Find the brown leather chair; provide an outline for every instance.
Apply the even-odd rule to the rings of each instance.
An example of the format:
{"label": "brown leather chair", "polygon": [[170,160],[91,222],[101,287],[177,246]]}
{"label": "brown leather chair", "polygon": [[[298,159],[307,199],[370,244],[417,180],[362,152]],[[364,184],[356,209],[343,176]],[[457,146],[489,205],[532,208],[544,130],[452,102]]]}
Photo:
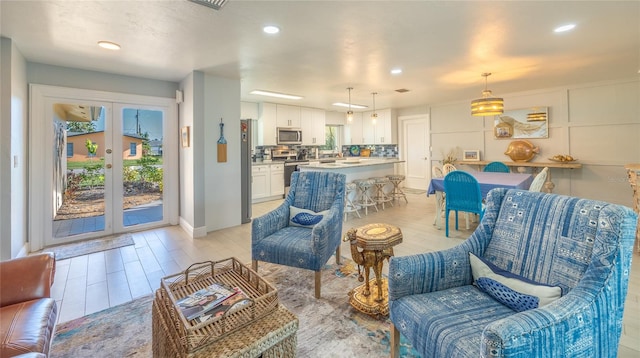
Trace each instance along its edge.
{"label": "brown leather chair", "polygon": [[44,253],[0,262],[0,357],[12,357],[27,353],[40,353],[48,356],[57,318],[57,308],[55,300],[50,297],[50,290],[54,280],[55,268],[55,259],[52,253]]}

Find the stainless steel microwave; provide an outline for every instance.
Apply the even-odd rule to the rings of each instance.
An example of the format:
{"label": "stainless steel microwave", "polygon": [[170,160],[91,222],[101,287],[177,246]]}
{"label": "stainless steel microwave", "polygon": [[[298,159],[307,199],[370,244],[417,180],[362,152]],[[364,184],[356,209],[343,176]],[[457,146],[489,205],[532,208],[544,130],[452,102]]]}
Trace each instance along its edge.
{"label": "stainless steel microwave", "polygon": [[302,130],[299,128],[277,127],[277,145],[285,145],[302,144]]}

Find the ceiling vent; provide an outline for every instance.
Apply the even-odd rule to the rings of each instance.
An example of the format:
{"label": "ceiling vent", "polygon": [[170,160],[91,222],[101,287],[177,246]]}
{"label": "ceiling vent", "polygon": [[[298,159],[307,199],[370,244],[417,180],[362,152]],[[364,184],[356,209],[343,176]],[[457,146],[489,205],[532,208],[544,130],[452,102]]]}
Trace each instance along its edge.
{"label": "ceiling vent", "polygon": [[405,93],[410,91],[411,90],[404,88],[400,88],[402,89],[396,89],[395,91],[399,93]]}
{"label": "ceiling vent", "polygon": [[189,1],[206,6],[212,8],[216,10],[219,10],[226,4],[227,0],[189,0]]}

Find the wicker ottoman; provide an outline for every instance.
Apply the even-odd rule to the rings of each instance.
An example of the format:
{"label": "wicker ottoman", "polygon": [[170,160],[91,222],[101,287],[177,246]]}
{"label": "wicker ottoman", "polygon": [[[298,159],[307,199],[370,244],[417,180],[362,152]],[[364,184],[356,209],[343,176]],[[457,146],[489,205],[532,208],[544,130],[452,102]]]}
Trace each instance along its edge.
{"label": "wicker ottoman", "polygon": [[265,358],[296,357],[298,320],[295,315],[282,306],[272,313],[259,319],[237,331],[201,347],[189,354],[180,342],[169,313],[157,294],[153,304],[152,316],[153,340],[153,356],[158,358],[173,357],[189,358],[208,357],[251,358],[260,356]]}

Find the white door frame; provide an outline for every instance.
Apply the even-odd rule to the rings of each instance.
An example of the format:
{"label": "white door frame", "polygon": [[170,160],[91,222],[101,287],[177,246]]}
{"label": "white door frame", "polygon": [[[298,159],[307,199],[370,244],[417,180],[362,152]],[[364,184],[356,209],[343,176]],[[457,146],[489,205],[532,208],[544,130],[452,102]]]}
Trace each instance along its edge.
{"label": "white door frame", "polygon": [[47,162],[50,167],[53,139],[50,126],[46,115],[49,111],[47,106],[51,104],[51,99],[64,99],[68,103],[87,103],[104,102],[130,104],[134,106],[149,106],[163,108],[165,113],[163,127],[165,131],[163,138],[163,147],[168,149],[163,152],[165,169],[164,174],[164,210],[163,223],[174,225],[178,224],[178,126],[176,101],[172,98],[156,97],[62,87],[34,84],[30,84],[29,145],[28,238],[31,252],[43,249],[48,238],[53,235],[52,230],[51,205],[42,203],[52,197],[50,188],[52,180],[48,177]]}
{"label": "white door frame", "polygon": [[[406,121],[410,121],[420,119],[425,119],[429,125],[430,121],[430,116],[428,112],[423,114],[398,116],[398,136],[400,139],[400,159],[406,162],[401,164],[401,171],[406,177],[407,173],[407,155],[408,151],[407,136],[404,129]],[[427,166],[427,181],[429,181],[431,176],[431,146],[429,142],[429,153],[426,153],[427,157],[426,161],[428,162]],[[426,134],[427,138],[430,138],[430,126],[428,125]]]}

